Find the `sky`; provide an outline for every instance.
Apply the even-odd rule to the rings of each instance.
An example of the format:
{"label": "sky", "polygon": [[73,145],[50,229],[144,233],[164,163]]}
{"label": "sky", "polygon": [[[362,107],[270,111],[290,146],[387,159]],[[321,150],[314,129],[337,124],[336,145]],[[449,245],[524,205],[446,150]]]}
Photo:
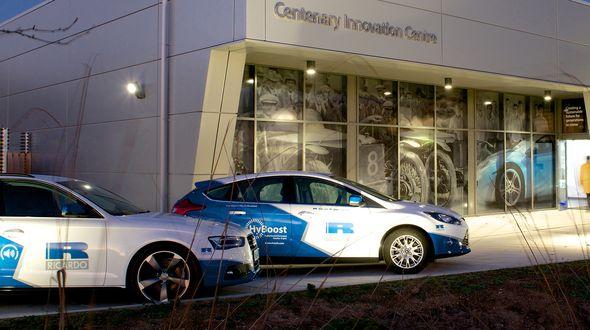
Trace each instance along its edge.
{"label": "sky", "polygon": [[0,0],[0,23],[5,21],[30,8],[42,2],[44,0]]}

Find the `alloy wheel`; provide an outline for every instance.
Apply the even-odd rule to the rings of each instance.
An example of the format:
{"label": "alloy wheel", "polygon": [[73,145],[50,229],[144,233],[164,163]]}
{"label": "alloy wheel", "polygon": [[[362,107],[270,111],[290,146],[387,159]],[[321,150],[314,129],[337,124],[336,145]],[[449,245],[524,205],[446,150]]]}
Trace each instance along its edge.
{"label": "alloy wheel", "polygon": [[390,249],[390,255],[392,260],[395,265],[403,269],[411,269],[419,265],[424,257],[424,248],[422,242],[418,238],[411,235],[401,235],[392,242]]}
{"label": "alloy wheel", "polygon": [[180,297],[185,293],[189,286],[191,278],[190,270],[185,259],[176,253],[168,251],[158,251],[149,255],[142,261],[137,274],[137,284],[142,294],[151,301],[157,303],[165,303],[176,297]]}

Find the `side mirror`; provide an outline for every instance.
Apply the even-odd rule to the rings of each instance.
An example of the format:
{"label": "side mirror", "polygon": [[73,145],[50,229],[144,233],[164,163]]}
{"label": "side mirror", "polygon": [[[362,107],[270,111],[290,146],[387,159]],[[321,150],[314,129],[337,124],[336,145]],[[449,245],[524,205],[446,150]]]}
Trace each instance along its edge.
{"label": "side mirror", "polygon": [[363,205],[364,203],[362,196],[357,195],[353,195],[349,197],[348,201],[348,205],[358,207]]}

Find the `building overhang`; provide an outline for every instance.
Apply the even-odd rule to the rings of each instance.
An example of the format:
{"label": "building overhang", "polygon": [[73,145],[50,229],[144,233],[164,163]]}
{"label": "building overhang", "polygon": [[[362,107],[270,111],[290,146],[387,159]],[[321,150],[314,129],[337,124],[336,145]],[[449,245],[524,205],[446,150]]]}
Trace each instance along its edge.
{"label": "building overhang", "polygon": [[451,77],[455,87],[533,95],[542,97],[545,90],[551,90],[555,98],[567,98],[582,97],[582,93],[590,91],[590,86],[577,85],[551,81],[533,79],[466,69],[372,56],[291,45],[265,41],[247,40],[222,46],[225,49],[246,51],[246,63],[305,70],[306,60],[314,60],[318,71],[412,82],[426,84],[443,85],[445,77]]}

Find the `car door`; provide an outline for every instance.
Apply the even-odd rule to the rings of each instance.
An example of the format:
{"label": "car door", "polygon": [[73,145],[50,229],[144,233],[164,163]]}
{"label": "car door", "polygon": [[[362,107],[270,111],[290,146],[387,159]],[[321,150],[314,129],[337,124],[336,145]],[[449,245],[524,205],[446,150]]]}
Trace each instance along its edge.
{"label": "car door", "polygon": [[254,179],[239,181],[234,187],[234,194],[231,201],[228,205],[229,209],[229,216],[232,221],[250,229],[259,243],[261,255],[269,257],[290,257],[292,249],[291,242],[291,219],[288,187],[284,177],[262,177]]}
{"label": "car door", "polygon": [[106,240],[105,223],[100,214],[72,194],[53,185],[34,180],[20,179],[5,179],[0,184],[2,211],[0,218],[0,244],[7,254],[12,267],[3,271],[3,278],[8,281],[11,273],[16,286],[30,286],[55,287],[57,283],[57,272],[64,268],[66,275],[66,287],[83,286],[99,286],[104,284],[106,264]]}
{"label": "car door", "polygon": [[291,207],[292,216],[293,240],[299,243],[294,245],[296,249],[295,255],[299,258],[330,257],[341,258],[367,258],[369,251],[369,245],[366,241],[369,237],[369,225],[368,221],[370,214],[369,209],[363,206],[353,206],[349,205],[350,196],[360,196],[361,194],[338,183],[319,178],[312,177],[294,176],[294,201]]}

